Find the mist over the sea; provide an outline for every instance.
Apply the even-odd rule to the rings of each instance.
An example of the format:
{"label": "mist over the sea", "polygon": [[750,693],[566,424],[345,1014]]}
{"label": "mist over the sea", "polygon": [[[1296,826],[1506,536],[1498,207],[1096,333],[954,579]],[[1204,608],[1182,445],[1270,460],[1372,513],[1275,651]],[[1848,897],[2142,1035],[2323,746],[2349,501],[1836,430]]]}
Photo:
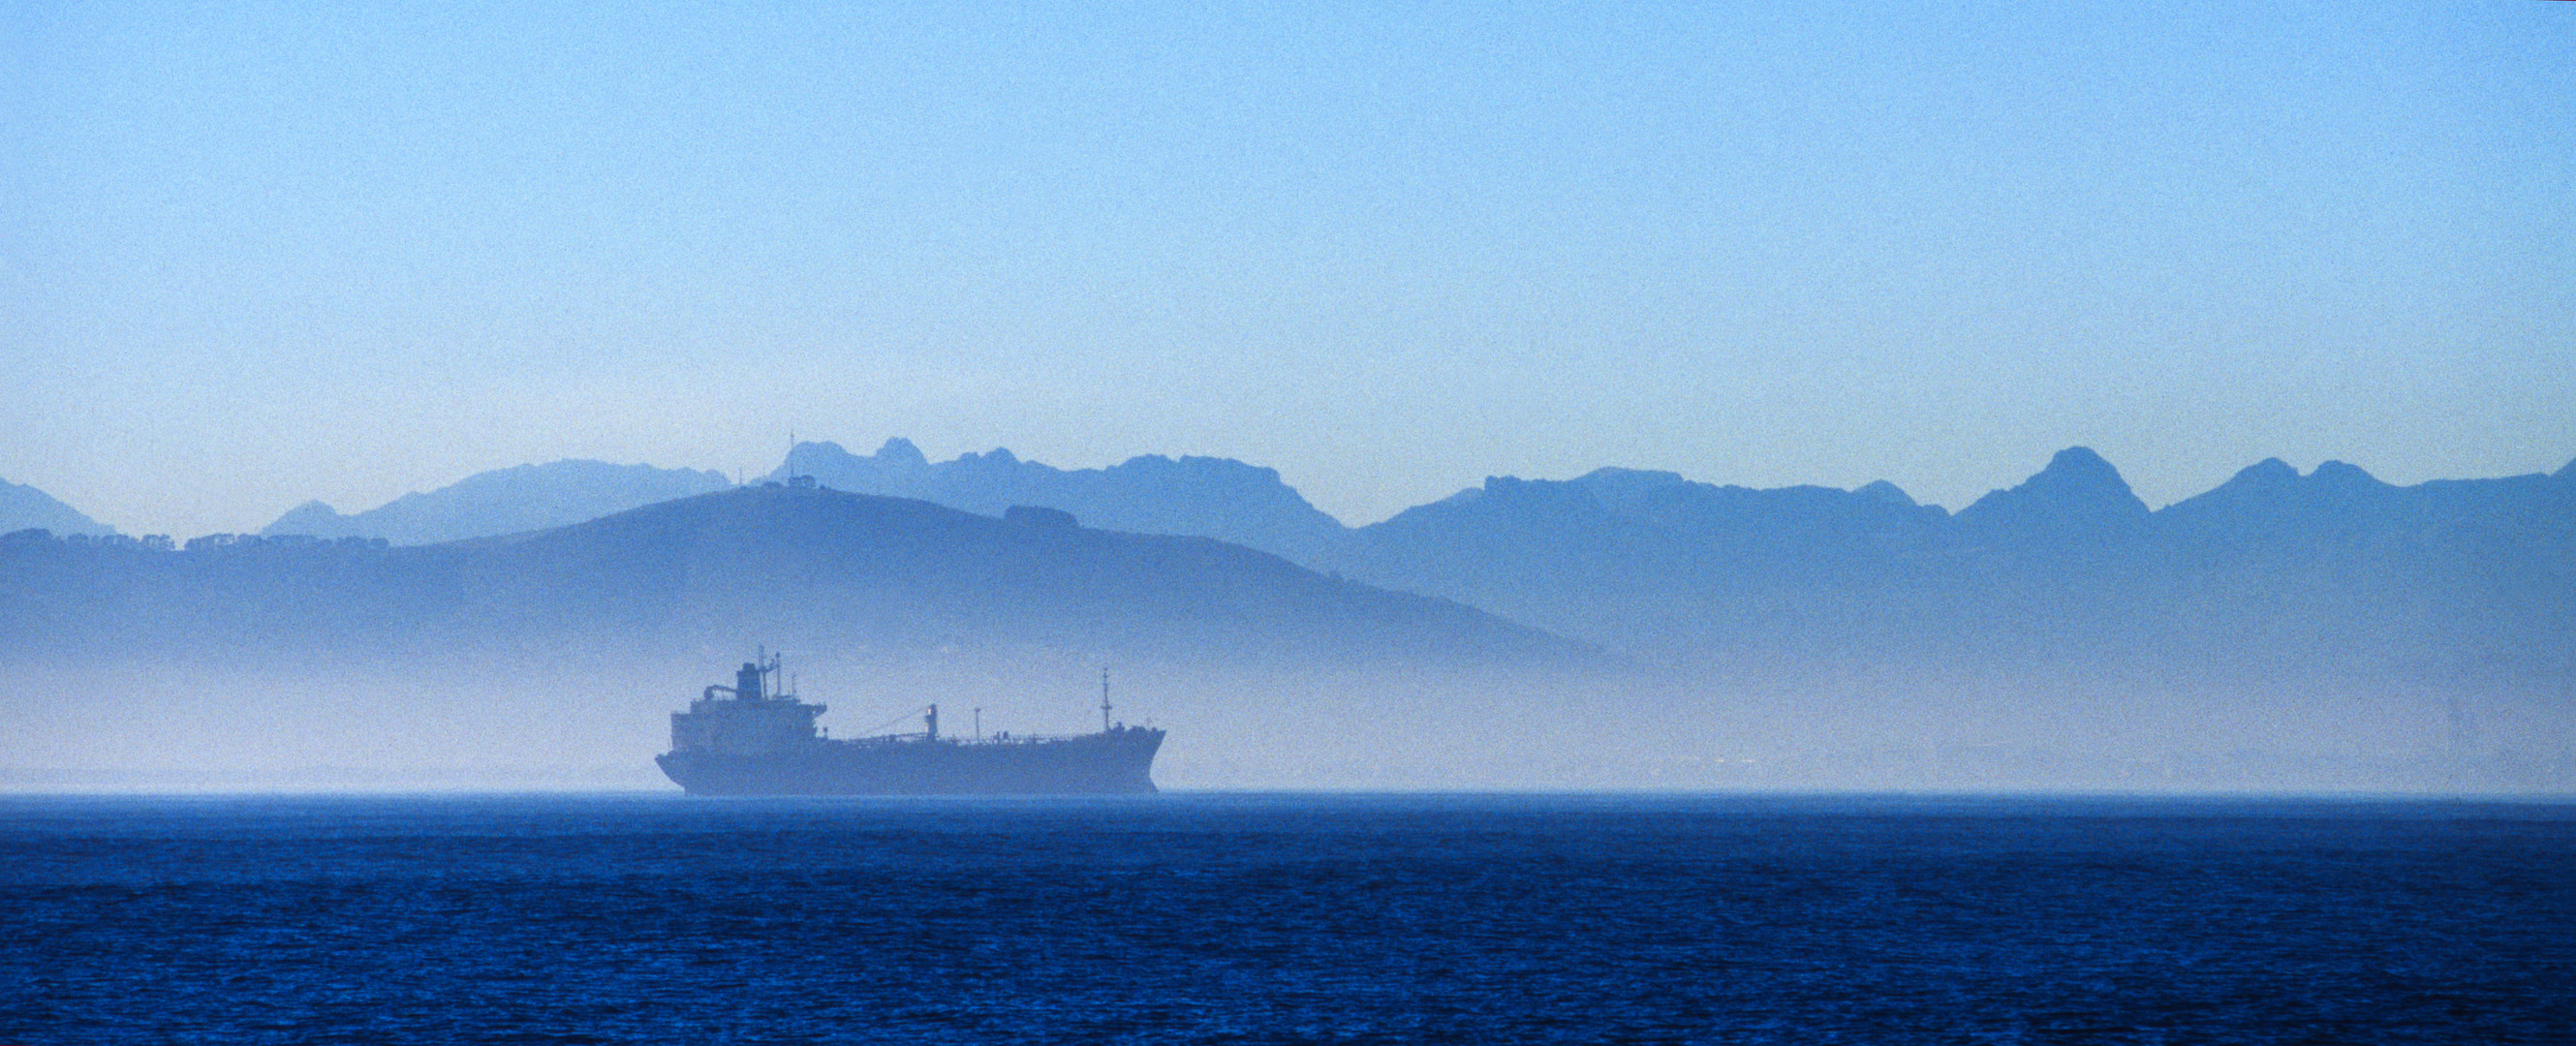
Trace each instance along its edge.
{"label": "mist over the sea", "polygon": [[[1058,733],[1087,729],[1103,667],[1123,717],[1172,730],[1156,779],[1173,788],[2558,792],[2570,788],[2576,472],[2391,487],[2350,466],[2253,465],[2221,488],[2151,512],[2097,454],[2070,448],[2024,482],[1952,513],[1889,486],[1755,490],[1610,468],[1567,481],[1496,480],[1355,529],[1313,510],[1272,471],[1230,461],[1141,458],[1114,469],[1063,471],[1003,454],[932,465],[899,440],[869,459],[811,443],[752,486],[667,495],[652,471],[564,464],[499,472],[355,516],[300,508],[260,535],[167,542],[20,531],[0,541],[8,606],[9,786],[19,788],[651,788],[670,713],[761,647],[786,654],[790,682],[843,738],[914,729],[923,705],[940,704],[950,729]],[[545,507],[597,519],[519,530]]]}

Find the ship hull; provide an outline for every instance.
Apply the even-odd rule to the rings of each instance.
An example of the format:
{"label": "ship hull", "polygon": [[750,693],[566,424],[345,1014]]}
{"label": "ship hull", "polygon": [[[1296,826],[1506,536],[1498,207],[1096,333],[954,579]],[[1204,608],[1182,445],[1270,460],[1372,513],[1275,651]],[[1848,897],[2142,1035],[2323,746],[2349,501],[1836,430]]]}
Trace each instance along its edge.
{"label": "ship hull", "polygon": [[772,752],[753,754],[674,750],[655,759],[667,776],[690,794],[735,796],[786,795],[1136,794],[1157,792],[1149,771],[1165,732],[1154,729],[1125,728],[1101,734],[1039,741],[971,742],[912,740],[818,741]]}

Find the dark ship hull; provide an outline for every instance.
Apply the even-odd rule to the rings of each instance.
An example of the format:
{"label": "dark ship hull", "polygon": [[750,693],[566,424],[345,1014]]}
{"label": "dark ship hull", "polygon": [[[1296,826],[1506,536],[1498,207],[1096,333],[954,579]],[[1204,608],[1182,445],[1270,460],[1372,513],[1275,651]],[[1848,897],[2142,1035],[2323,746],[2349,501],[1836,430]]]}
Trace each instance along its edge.
{"label": "dark ship hull", "polygon": [[655,759],[666,775],[690,794],[736,796],[775,795],[1114,794],[1155,793],[1149,770],[1165,734],[1161,729],[1119,728],[1104,733],[1067,738],[971,742],[906,738],[815,742],[777,751],[754,754],[674,750]]}
{"label": "dark ship hull", "polygon": [[1079,736],[1035,737],[1001,735],[968,741],[940,736],[937,704],[926,706],[923,732],[843,740],[828,740],[815,722],[827,706],[803,701],[773,684],[780,674],[778,658],[742,664],[733,686],[711,685],[687,710],[672,715],[672,750],[655,758],[664,773],[691,794],[737,796],[772,795],[1115,794],[1154,793],[1150,767],[1166,732],[1112,722],[1104,669],[1100,733]]}

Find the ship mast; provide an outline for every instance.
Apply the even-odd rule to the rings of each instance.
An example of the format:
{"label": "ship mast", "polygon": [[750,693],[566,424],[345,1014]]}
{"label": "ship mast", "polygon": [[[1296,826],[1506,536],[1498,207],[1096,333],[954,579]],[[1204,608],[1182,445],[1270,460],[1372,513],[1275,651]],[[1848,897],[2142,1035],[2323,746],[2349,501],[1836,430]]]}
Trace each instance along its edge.
{"label": "ship mast", "polygon": [[1109,668],[1103,667],[1101,675],[1102,695],[1101,709],[1103,718],[1103,732],[1108,733],[1111,728],[1111,704],[1109,698]]}

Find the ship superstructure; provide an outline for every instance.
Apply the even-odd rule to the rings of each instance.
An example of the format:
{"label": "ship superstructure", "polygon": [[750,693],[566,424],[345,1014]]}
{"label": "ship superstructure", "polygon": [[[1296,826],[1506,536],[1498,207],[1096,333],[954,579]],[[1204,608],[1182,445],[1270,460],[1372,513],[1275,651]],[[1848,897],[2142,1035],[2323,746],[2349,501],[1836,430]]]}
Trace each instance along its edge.
{"label": "ship superstructure", "polygon": [[777,656],[741,664],[733,686],[713,685],[672,718],[672,750],[655,759],[669,777],[693,795],[1015,794],[1152,793],[1151,764],[1166,731],[1132,726],[1112,720],[1104,670],[1100,733],[1066,736],[941,736],[937,704],[922,709],[923,731],[849,739],[829,739],[815,722],[828,706],[802,701],[785,686]]}

